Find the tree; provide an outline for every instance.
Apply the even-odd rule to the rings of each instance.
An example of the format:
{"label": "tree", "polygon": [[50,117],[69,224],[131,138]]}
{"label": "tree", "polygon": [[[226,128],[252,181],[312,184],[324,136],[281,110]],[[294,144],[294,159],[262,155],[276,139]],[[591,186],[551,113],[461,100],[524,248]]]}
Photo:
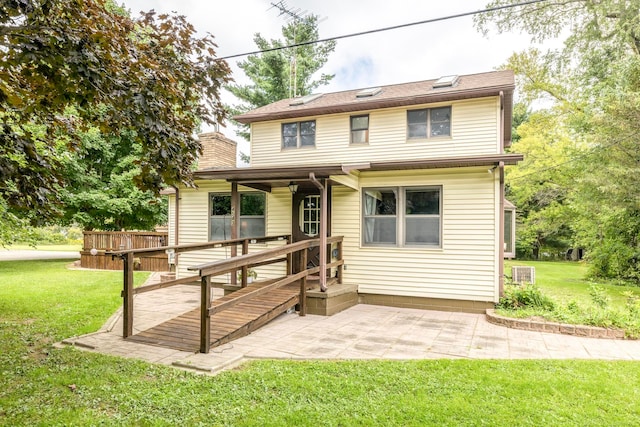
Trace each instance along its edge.
{"label": "tree", "polygon": [[140,158],[141,146],[131,142],[132,131],[122,131],[120,135],[107,137],[101,134],[97,128],[92,128],[82,134],[79,147],[73,152],[67,152],[62,146],[61,160],[67,185],[60,189],[63,215],[62,221],[66,224],[76,224],[87,230],[99,229],[104,230],[152,230],[159,224],[166,224],[167,204],[165,200],[150,190],[141,190],[134,185],[133,178],[141,172],[135,162]]}
{"label": "tree", "polygon": [[[572,240],[586,246],[594,275],[640,281],[640,181],[640,149],[636,140],[640,134],[640,1],[589,0],[549,1],[495,11],[476,18],[478,27],[486,32],[494,22],[499,31],[523,30],[539,41],[569,32],[563,49],[543,54],[533,49],[518,55],[519,61],[512,60],[519,78],[519,87],[530,101],[543,95],[555,102],[549,111],[565,125],[571,138],[584,144],[584,151],[564,162],[558,161],[557,170],[570,169],[576,186],[563,196],[563,204],[569,205],[573,214]],[[517,3],[510,0],[495,0],[488,7]]]}
{"label": "tree", "polygon": [[[93,127],[106,135],[119,135],[126,130],[128,147],[140,154],[135,160],[138,170],[133,179],[142,190],[157,191],[164,184],[181,183],[192,184],[191,167],[202,147],[192,135],[200,123],[221,122],[225,115],[219,96],[220,88],[229,81],[229,70],[226,62],[215,59],[215,46],[212,36],[195,37],[195,29],[181,16],[156,14],[152,11],[134,19],[107,0],[8,0],[0,3],[0,163],[0,196],[9,211],[15,214],[47,219],[54,217],[60,202],[58,188],[66,183],[60,156],[77,149],[82,133]],[[65,139],[66,149],[60,150],[53,141]]]}
{"label": "tree", "polygon": [[[518,229],[516,246],[518,255],[538,259],[541,249],[557,253],[562,252],[573,243],[573,223],[574,217],[568,198],[575,186],[575,177],[580,172],[575,170],[575,165],[569,161],[581,152],[579,145],[571,138],[569,129],[554,112],[544,110],[530,113],[525,121],[517,128],[519,137],[510,150],[526,155],[524,161],[516,168],[508,168],[506,174],[506,197],[518,207]],[[559,164],[563,164],[562,169],[555,166]]]}
{"label": "tree", "polygon": [[[325,65],[331,52],[335,51],[336,41],[331,41],[266,52],[256,55],[250,55],[246,61],[242,61],[237,64],[253,83],[246,85],[231,85],[227,86],[230,92],[244,103],[230,107],[232,114],[240,114],[282,99],[311,94],[315,89],[330,82],[334,75],[321,74],[316,80],[312,77]],[[267,40],[258,33],[255,34],[254,41],[257,47],[262,50],[275,48],[312,41],[319,39],[318,24],[318,17],[314,15],[308,15],[303,18],[294,20],[282,27],[283,40]],[[249,141],[248,127],[240,125],[242,130],[238,133]]]}

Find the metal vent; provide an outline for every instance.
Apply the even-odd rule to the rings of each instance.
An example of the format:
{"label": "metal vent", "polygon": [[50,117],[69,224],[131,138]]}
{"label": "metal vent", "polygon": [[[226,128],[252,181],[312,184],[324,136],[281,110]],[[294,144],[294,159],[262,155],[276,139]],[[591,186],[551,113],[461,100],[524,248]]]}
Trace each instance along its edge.
{"label": "metal vent", "polygon": [[535,284],[535,267],[525,266],[512,266],[512,282],[519,284],[524,284],[526,283]]}

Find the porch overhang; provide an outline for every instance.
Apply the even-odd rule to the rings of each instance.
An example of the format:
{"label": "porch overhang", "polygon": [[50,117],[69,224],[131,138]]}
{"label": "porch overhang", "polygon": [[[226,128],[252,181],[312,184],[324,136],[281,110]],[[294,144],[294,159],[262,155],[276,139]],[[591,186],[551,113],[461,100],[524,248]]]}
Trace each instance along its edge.
{"label": "porch overhang", "polygon": [[288,186],[292,182],[311,182],[310,173],[317,179],[326,179],[330,185],[344,185],[355,190],[358,190],[358,176],[363,172],[373,171],[414,170],[494,166],[498,166],[501,162],[505,165],[514,165],[523,159],[523,154],[495,154],[478,156],[425,159],[394,161],[387,161],[352,164],[332,164],[289,166],[276,166],[233,168],[215,168],[199,170],[194,173],[194,178],[202,180],[223,180],[263,191],[270,192],[272,188]]}

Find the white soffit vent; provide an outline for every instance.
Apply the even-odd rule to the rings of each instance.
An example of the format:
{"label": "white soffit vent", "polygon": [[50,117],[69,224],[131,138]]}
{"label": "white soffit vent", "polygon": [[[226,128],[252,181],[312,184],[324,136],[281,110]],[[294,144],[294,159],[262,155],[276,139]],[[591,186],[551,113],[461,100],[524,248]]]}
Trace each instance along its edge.
{"label": "white soffit vent", "polygon": [[319,94],[312,94],[301,97],[295,98],[288,104],[291,106],[297,106],[307,104],[319,98],[324,95],[321,93],[317,93]]}
{"label": "white soffit vent", "polygon": [[440,78],[433,83],[433,89],[437,88],[452,87],[456,85],[458,83],[459,77],[458,75],[451,75],[449,76],[444,76]]}
{"label": "white soffit vent", "polygon": [[364,89],[356,93],[356,98],[362,98],[375,96],[381,92],[381,88],[379,87],[376,87],[372,88]]}

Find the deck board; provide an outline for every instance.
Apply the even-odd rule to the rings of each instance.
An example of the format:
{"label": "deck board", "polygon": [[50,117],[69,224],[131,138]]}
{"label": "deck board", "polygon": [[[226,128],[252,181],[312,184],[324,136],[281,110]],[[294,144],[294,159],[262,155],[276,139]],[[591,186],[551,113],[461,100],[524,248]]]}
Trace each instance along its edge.
{"label": "deck board", "polygon": [[[299,303],[299,285],[295,283],[270,291],[269,293],[257,296],[212,315],[210,334],[211,348],[218,346],[251,333]],[[198,351],[200,346],[200,308],[196,308],[177,317],[127,338],[127,340],[185,351]],[[213,306],[260,288],[273,281],[256,283],[213,301]]]}

